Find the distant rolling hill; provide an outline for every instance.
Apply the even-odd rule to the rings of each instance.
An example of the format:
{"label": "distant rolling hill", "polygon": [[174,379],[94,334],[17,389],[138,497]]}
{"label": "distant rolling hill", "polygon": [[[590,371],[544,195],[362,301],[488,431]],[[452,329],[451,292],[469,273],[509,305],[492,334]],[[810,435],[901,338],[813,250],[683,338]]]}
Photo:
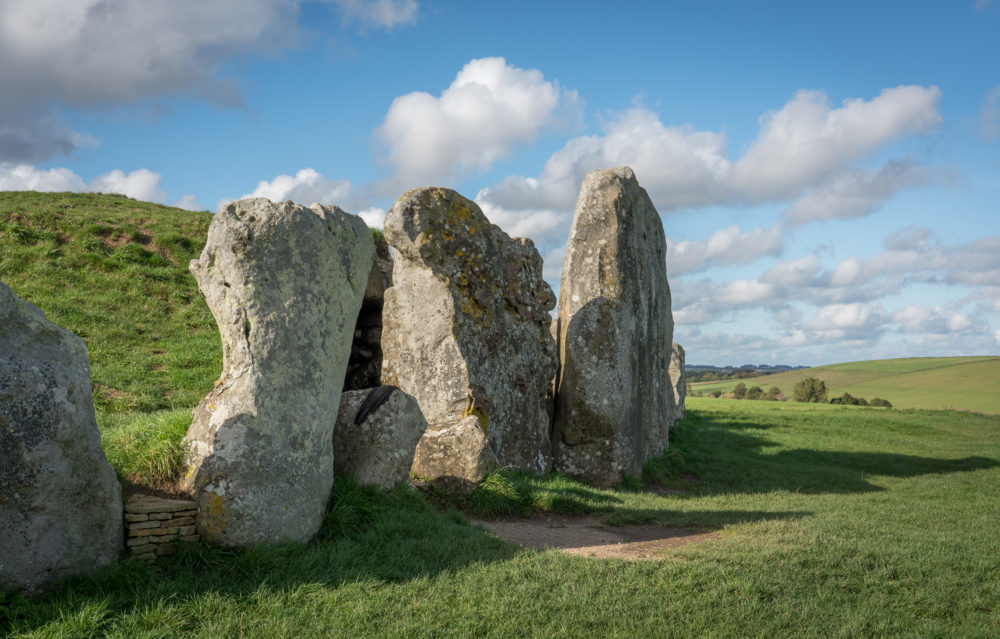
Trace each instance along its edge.
{"label": "distant rolling hill", "polygon": [[869,400],[875,397],[887,399],[897,408],[952,409],[991,413],[1000,413],[1000,357],[992,356],[970,357],[916,358],[862,361],[822,366],[748,379],[698,383],[692,384],[692,390],[706,394],[714,390],[729,391],[741,380],[748,388],[759,384],[765,391],[775,385],[790,397],[796,382],[810,376],[823,380],[828,388],[828,396],[832,398],[846,392]]}

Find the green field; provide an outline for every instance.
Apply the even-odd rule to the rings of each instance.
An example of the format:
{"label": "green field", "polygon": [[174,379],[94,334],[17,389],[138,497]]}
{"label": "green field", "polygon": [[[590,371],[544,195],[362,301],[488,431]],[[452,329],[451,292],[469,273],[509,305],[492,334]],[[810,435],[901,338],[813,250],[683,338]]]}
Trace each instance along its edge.
{"label": "green field", "polygon": [[692,390],[706,394],[716,390],[728,393],[739,381],[748,386],[758,385],[766,390],[775,385],[791,398],[795,382],[810,376],[823,380],[828,388],[828,396],[832,398],[846,392],[857,397],[888,399],[897,408],[951,409],[973,411],[995,414],[1000,412],[1000,357],[985,357],[910,358],[854,362],[830,365],[798,370],[756,378],[692,384]]}
{"label": "green field", "polygon": [[846,406],[693,399],[686,420],[672,432],[672,453],[649,466],[648,478],[689,491],[676,496],[641,490],[598,490],[562,479],[501,475],[464,506],[517,511],[526,506],[565,512],[597,512],[613,523],[656,523],[722,531],[718,540],[671,549],[665,562],[601,560],[519,549],[470,524],[460,512],[435,510],[424,497],[403,487],[385,496],[338,481],[322,536],[314,543],[233,554],[196,545],[151,567],[128,559],[95,577],[70,580],[34,602],[12,597],[0,601],[0,632],[15,637],[456,637],[1000,637],[1000,417],[969,413],[885,410]]}
{"label": "green field", "polygon": [[[295,637],[998,637],[1000,629],[1000,416],[974,413],[688,398],[688,417],[671,431],[671,450],[616,490],[600,490],[554,475],[539,477],[499,471],[467,499],[435,492],[425,496],[404,485],[385,495],[338,477],[320,535],[313,543],[235,553],[193,544],[151,565],[125,558],[97,575],[69,579],[35,600],[0,591],[0,636],[20,638]],[[0,279],[88,341],[103,446],[121,478],[142,485],[169,489],[183,462],[181,442],[194,404],[210,389],[220,367],[219,333],[185,266],[199,252],[210,217],[114,196],[0,193]],[[664,550],[665,562],[595,559],[518,548],[469,523],[466,515],[525,514],[540,510],[567,514],[598,513],[611,525],[650,523],[720,532],[718,540]],[[897,375],[927,373],[919,359],[868,363]],[[984,365],[987,379],[997,357],[962,361],[962,365]],[[863,383],[892,379],[872,373]]]}

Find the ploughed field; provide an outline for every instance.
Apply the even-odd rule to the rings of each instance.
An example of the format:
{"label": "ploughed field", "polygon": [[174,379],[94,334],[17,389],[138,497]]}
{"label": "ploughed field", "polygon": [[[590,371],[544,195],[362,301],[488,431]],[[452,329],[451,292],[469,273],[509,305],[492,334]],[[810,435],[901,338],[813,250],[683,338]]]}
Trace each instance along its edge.
{"label": "ploughed field", "polygon": [[[126,558],[96,576],[70,579],[35,600],[0,592],[0,637],[79,637],[544,636],[843,636],[1000,637],[1000,416],[973,413],[689,398],[687,418],[672,430],[669,452],[615,490],[599,490],[556,476],[536,477],[499,471],[467,498],[400,487],[385,495],[338,478],[320,537],[310,544],[231,553],[201,545],[182,546],[175,556],[150,564]],[[54,320],[87,339],[104,446],[115,469],[128,482],[170,489],[182,462],[180,447],[194,405],[211,387],[222,361],[217,330],[185,266],[201,250],[210,217],[112,196],[2,193],[0,197],[0,278]],[[624,561],[521,548],[497,538],[469,520],[524,516],[542,511],[615,525],[660,525],[707,533],[701,541],[658,550],[664,561]]]}
{"label": "ploughed field", "polygon": [[747,379],[692,383],[692,390],[706,395],[713,391],[730,392],[740,381],[748,387],[759,385],[764,391],[776,385],[789,398],[797,381],[807,377],[815,377],[825,382],[830,399],[846,393],[869,400],[875,397],[887,399],[898,408],[951,409],[1000,414],[1000,357],[981,356],[977,357],[933,357],[862,361],[828,365]]}

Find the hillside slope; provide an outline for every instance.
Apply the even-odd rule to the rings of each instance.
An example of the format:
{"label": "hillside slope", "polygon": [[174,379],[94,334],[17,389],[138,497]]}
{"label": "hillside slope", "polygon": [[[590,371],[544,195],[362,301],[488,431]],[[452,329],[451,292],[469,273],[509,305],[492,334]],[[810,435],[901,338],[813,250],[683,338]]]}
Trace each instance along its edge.
{"label": "hillside slope", "polygon": [[42,309],[49,319],[83,337],[89,349],[95,404],[100,411],[124,412],[193,407],[210,389],[221,368],[221,344],[216,324],[186,265],[201,252],[212,215],[142,202],[115,195],[20,192],[0,192],[0,279],[17,294]]}
{"label": "hillside slope", "polygon": [[950,409],[967,410],[988,413],[1000,413],[1000,357],[981,356],[977,357],[915,358],[862,361],[822,366],[751,379],[692,384],[693,391],[707,393],[716,390],[727,392],[741,381],[748,386],[758,385],[765,389],[776,386],[790,397],[795,383],[806,377],[817,377],[826,383],[830,398],[847,392],[855,396],[870,399],[877,397],[888,399],[897,408]]}

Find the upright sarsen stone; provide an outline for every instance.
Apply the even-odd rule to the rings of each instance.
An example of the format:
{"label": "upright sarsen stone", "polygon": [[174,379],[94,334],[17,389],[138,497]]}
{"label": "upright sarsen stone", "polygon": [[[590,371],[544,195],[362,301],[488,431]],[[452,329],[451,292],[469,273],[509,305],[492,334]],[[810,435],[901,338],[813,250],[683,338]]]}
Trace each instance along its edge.
{"label": "upright sarsen stone", "polygon": [[362,220],[335,207],[304,207],[288,201],[277,205],[265,199],[246,199],[231,204],[213,218],[203,254],[189,265],[220,328],[223,347],[223,372],[213,391],[198,405],[187,437],[191,461],[182,484],[193,493],[199,508],[197,527],[203,538],[226,547],[246,547],[264,543],[306,542],[318,531],[333,482],[332,437],[356,320],[375,256],[372,236]]}
{"label": "upright sarsen stone", "polygon": [[[555,297],[542,276],[542,261],[531,240],[512,238],[489,222],[476,203],[447,188],[420,188],[403,194],[387,214],[384,232],[389,244],[396,249],[392,286],[385,291],[382,342],[383,358],[382,383],[395,385],[416,398],[429,425],[428,434],[438,431],[437,425],[475,416],[500,464],[546,473],[552,465],[549,436],[552,401],[550,384],[557,366],[556,349],[548,328]],[[418,447],[416,466],[425,447]]]}
{"label": "upright sarsen stone", "polygon": [[102,449],[93,406],[87,349],[81,338],[47,320],[39,309],[17,297],[7,286],[0,282],[0,590],[11,588],[31,593],[48,583],[73,574],[90,572],[110,564],[123,545],[121,486]]}
{"label": "upright sarsen stone", "polygon": [[564,258],[558,313],[560,369],[557,381],[557,405],[552,438],[556,468],[573,477],[604,487],[619,482],[623,472],[638,474],[644,461],[665,451],[674,410],[673,390],[668,373],[673,329],[665,260],[666,246],[661,220],[645,190],[640,187],[631,169],[622,167],[590,172],[583,181]]}
{"label": "upright sarsen stone", "polygon": [[685,415],[686,385],[685,358],[685,351],[683,347],[675,342],[672,346],[669,372],[675,404],[674,421],[678,421],[683,419]]}

